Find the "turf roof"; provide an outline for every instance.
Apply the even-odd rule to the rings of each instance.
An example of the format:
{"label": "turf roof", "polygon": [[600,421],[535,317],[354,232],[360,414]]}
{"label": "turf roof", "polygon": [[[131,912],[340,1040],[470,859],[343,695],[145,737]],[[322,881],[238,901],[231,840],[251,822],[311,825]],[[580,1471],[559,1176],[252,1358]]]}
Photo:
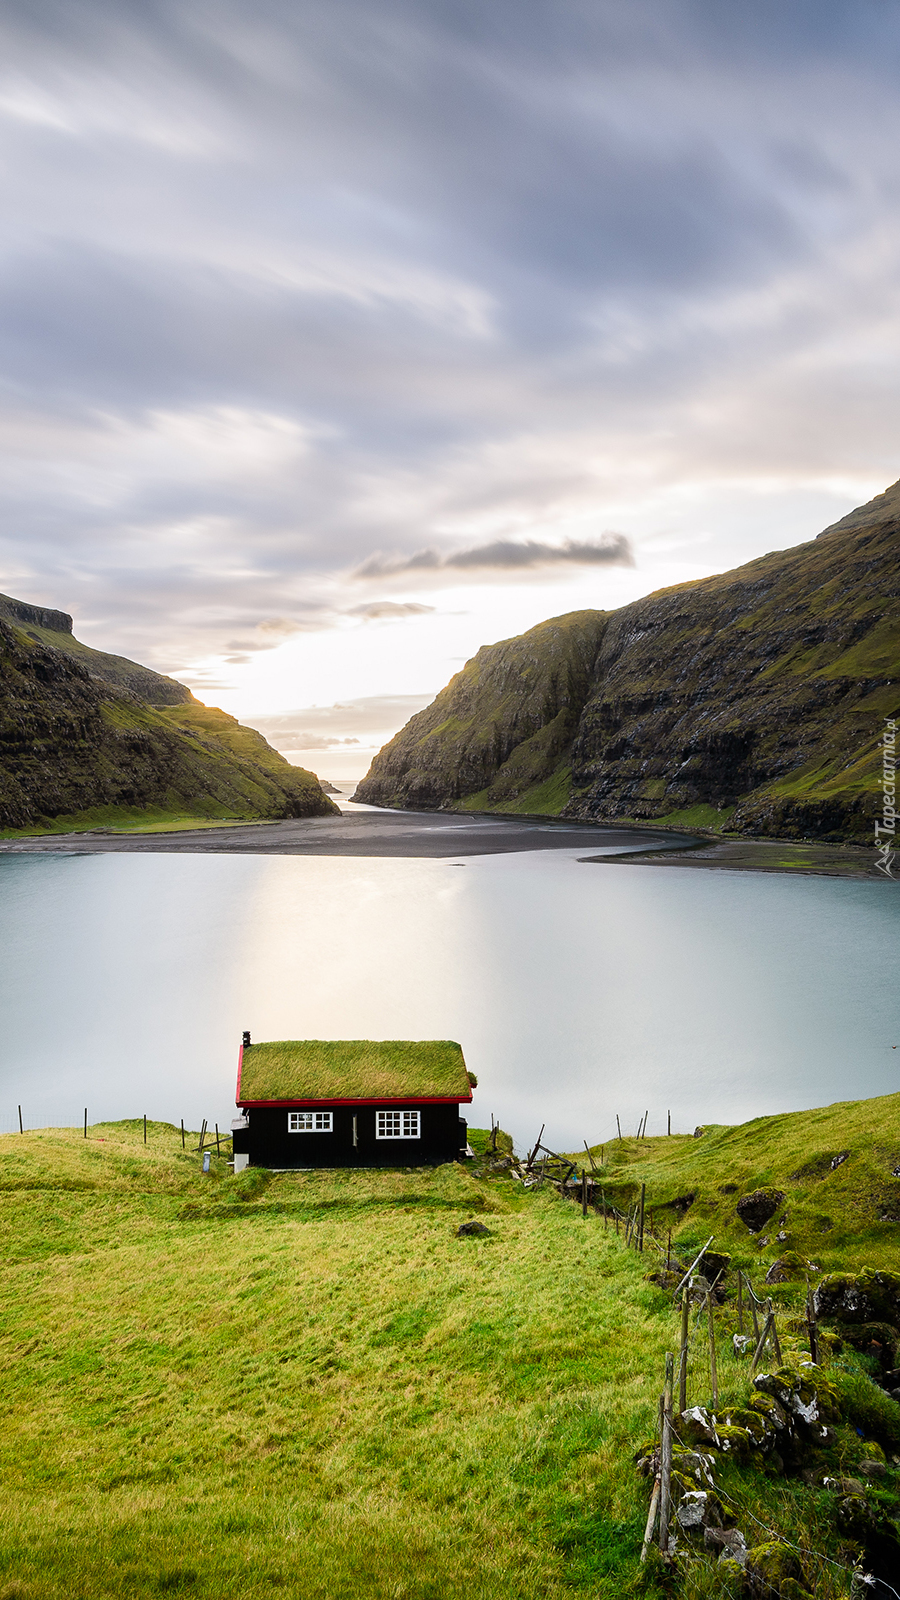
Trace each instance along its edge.
{"label": "turf roof", "polygon": [[439,1096],[470,1100],[471,1092],[461,1046],[453,1041],[306,1040],[262,1042],[244,1049],[238,1103],[272,1100],[405,1099]]}

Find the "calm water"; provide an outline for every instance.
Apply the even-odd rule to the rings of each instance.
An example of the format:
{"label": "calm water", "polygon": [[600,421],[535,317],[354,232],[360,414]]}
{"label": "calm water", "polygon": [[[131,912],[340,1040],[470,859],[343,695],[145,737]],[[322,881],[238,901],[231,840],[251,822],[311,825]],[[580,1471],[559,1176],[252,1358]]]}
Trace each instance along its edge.
{"label": "calm water", "polygon": [[493,1113],[525,1145],[546,1121],[548,1143],[569,1148],[613,1134],[616,1111],[631,1132],[649,1107],[649,1132],[663,1131],[669,1106],[677,1130],[900,1089],[897,953],[900,943],[900,898],[891,884],[576,862],[575,852],[553,851],[450,861],[218,855],[9,856],[0,858],[0,1129],[13,1129],[20,1101],[27,1126],[73,1123],[131,1116],[229,1124],[233,1109],[236,1050],[243,1027],[258,1037],[453,1037],[481,1081],[469,1119],[484,1126]]}

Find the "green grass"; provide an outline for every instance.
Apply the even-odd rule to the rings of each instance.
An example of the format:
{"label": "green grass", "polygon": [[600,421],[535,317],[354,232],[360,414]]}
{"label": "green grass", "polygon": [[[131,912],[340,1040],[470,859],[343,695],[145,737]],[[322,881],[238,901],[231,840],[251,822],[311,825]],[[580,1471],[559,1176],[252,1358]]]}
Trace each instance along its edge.
{"label": "green grass", "polygon": [[[673,1226],[673,1238],[688,1247],[696,1238],[698,1247],[713,1233],[718,1246],[761,1275],[787,1249],[808,1257],[824,1270],[853,1270],[865,1263],[896,1270],[900,1261],[900,1181],[892,1172],[900,1163],[900,1093],[869,1100],[845,1102],[808,1111],[758,1119],[736,1127],[709,1126],[698,1139],[687,1134],[606,1143],[602,1172],[608,1194],[625,1205],[646,1183],[648,1206],[654,1209],[660,1228]],[[784,1191],[787,1241],[777,1241],[777,1229],[767,1228],[755,1239],[736,1215],[735,1204],[742,1194],[769,1185]],[[831,1159],[847,1151],[847,1158],[832,1171]]]}
{"label": "green grass", "polygon": [[241,1075],[241,1103],[270,1100],[357,1098],[381,1096],[399,1099],[423,1095],[471,1098],[471,1089],[461,1048],[455,1041],[306,1040],[256,1043],[243,1051]]}
{"label": "green grass", "polygon": [[[677,1337],[677,1311],[645,1274],[653,1259],[627,1250],[616,1233],[547,1189],[529,1193],[482,1158],[472,1167],[229,1175],[223,1157],[206,1178],[174,1127],[133,1122],[79,1130],[50,1130],[0,1138],[0,1201],[6,1252],[0,1319],[6,1388],[0,1438],[5,1513],[0,1528],[0,1594],[11,1600],[137,1600],[161,1594],[326,1599],[345,1594],[370,1600],[460,1600],[720,1594],[714,1564],[700,1555],[676,1586],[636,1562],[649,1492],[632,1468],[633,1453],[652,1435],[665,1352]],[[799,1482],[729,1469],[722,1483],[761,1520],[836,1552],[821,1498]],[[719,1174],[762,1159],[749,1124],[749,1153],[724,1143],[726,1130],[690,1143],[699,1162],[719,1139]],[[719,1376],[725,1398],[746,1396],[747,1374],[729,1355],[723,1326]],[[692,1354],[690,1398],[708,1399],[703,1338]],[[835,1460],[849,1466],[864,1448],[850,1426],[839,1429]],[[828,1600],[847,1592],[838,1573],[822,1568],[817,1592]],[[848,1380],[855,1406],[872,1405],[865,1374]],[[458,1239],[457,1226],[472,1217],[487,1223],[488,1236]],[[639,1171],[633,1150],[608,1166],[623,1178]],[[801,1341],[784,1327],[788,1360],[800,1359]],[[473,1148],[483,1153],[487,1135],[472,1129]]]}
{"label": "green grass", "polygon": [[79,833],[98,830],[132,833],[154,833],[220,826],[226,823],[230,826],[256,826],[261,820],[232,815],[226,806],[215,808],[214,801],[208,810],[195,814],[185,812],[183,807],[166,808],[156,807],[99,806],[24,828],[0,830],[0,837],[9,839],[35,837],[51,834]]}

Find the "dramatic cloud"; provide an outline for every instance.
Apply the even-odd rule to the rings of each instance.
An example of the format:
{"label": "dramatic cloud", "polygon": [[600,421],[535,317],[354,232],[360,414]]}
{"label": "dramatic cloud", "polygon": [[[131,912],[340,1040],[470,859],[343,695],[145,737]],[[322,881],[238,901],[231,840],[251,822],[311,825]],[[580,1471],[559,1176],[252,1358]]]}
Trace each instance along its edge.
{"label": "dramatic cloud", "polygon": [[[8,0],[0,16],[0,202],[6,222],[0,270],[0,590],[71,610],[88,642],[134,655],[218,695],[237,684],[248,704],[276,660],[323,680],[344,651],[354,651],[360,681],[436,688],[453,659],[566,603],[608,605],[807,537],[897,476],[900,452],[900,221],[895,151],[900,143],[900,10],[875,0],[741,6],[716,0],[494,0],[483,6],[380,0]],[[470,615],[444,601],[455,580],[473,597]]]}
{"label": "dramatic cloud", "polygon": [[[550,566],[560,563],[580,565],[635,565],[631,542],[625,535],[610,533],[594,542],[568,540],[558,546],[533,540],[517,541],[500,539],[472,548],[443,555],[433,549],[419,551],[408,557],[385,556],[377,552],[359,567],[355,575],[361,578],[380,578],[407,572],[426,572],[486,570],[504,575],[521,569]],[[362,608],[375,615],[372,607]],[[398,609],[424,609],[408,607]]]}

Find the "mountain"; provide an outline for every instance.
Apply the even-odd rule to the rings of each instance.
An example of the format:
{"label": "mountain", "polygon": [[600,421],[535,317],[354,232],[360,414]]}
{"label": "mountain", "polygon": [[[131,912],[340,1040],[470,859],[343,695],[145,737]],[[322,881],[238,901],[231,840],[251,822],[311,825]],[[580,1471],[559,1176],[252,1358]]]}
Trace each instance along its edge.
{"label": "mountain", "polygon": [[73,637],[71,616],[0,595],[0,829],[106,824],[129,824],[178,818],[266,819],[331,814],[337,810],[311,773],[291,765],[258,734],[221,711],[204,706],[181,684],[127,659],[93,650]]}
{"label": "mountain", "polygon": [[900,482],[807,543],[759,558],[731,572],[657,592],[613,612],[578,612],[544,622],[518,638],[482,648],[446,688],[377,755],[355,798],[383,806],[549,814],[595,820],[649,820],[769,837],[869,841],[880,806],[880,741],[886,719],[900,711]]}

